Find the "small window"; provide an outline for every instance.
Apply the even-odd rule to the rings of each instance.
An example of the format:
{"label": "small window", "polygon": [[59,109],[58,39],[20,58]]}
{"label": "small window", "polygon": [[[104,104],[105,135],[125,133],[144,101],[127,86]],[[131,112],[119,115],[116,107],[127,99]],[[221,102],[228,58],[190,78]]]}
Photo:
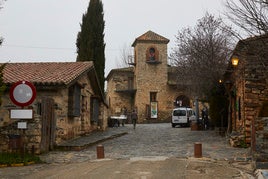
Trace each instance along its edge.
{"label": "small window", "polygon": [[153,47],[149,47],[146,51],[146,63],[154,65],[161,64],[161,62],[159,58],[159,50],[158,52],[157,48]]}
{"label": "small window", "polygon": [[91,97],[91,106],[90,110],[91,122],[96,122],[96,123],[98,122],[99,114],[100,107],[99,100],[97,98],[93,97]]}
{"label": "small window", "polygon": [[156,60],[155,53],[156,53],[155,48],[150,48],[149,51],[149,59],[147,60],[151,61],[155,61]]}
{"label": "small window", "polygon": [[69,116],[73,116],[77,117],[80,116],[81,102],[81,88],[77,85],[75,85],[69,88],[68,109]]}
{"label": "small window", "polygon": [[150,102],[156,102],[157,100],[157,92],[150,92]]}

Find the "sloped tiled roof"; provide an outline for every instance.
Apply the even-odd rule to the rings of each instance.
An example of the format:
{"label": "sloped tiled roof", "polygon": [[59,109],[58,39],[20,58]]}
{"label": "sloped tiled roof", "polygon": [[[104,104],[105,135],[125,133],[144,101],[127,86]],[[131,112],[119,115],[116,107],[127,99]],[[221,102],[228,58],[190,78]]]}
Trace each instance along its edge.
{"label": "sloped tiled roof", "polygon": [[41,63],[7,63],[4,69],[3,78],[5,83],[10,84],[19,81],[23,80],[31,82],[35,84],[45,85],[57,85],[62,84],[67,85],[78,77],[85,72],[90,70],[93,66],[93,62],[43,62]]}
{"label": "sloped tiled roof", "polygon": [[157,42],[166,43],[166,45],[169,41],[170,40],[156,33],[149,30],[149,31],[135,39],[135,40],[132,45],[133,46],[135,46],[137,42]]}
{"label": "sloped tiled roof", "polygon": [[110,80],[108,79],[115,73],[119,72],[130,73],[128,72],[133,73],[134,73],[134,67],[124,67],[126,68],[122,68],[112,69],[109,73],[106,78],[106,80]]}

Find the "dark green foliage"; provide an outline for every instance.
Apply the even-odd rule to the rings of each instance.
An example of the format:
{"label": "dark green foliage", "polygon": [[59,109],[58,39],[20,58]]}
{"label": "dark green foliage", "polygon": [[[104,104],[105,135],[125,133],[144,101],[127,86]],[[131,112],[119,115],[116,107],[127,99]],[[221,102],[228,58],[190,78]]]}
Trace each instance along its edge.
{"label": "dark green foliage", "polygon": [[82,19],[81,30],[78,34],[76,43],[78,56],[77,54],[77,61],[93,61],[101,87],[104,91],[104,84],[105,54],[104,31],[105,23],[103,17],[104,16],[103,9],[103,5],[101,1],[102,0],[90,0],[90,2],[87,11],[83,16]]}
{"label": "dark green foliage", "polygon": [[24,155],[17,153],[0,153],[0,165],[7,164],[5,165],[17,164],[21,163],[28,164],[29,162],[40,163],[41,163],[41,161],[39,157],[31,154],[24,154]]}
{"label": "dark green foliage", "polygon": [[228,99],[225,94],[225,89],[222,83],[220,83],[211,90],[211,94],[209,100],[209,104],[210,108],[209,111],[209,115],[213,124],[217,127],[227,127],[228,123]]}
{"label": "dark green foliage", "polygon": [[6,86],[3,80],[3,71],[6,64],[2,64],[0,67],[0,107],[2,103],[2,100],[1,99],[4,92],[6,88]]}

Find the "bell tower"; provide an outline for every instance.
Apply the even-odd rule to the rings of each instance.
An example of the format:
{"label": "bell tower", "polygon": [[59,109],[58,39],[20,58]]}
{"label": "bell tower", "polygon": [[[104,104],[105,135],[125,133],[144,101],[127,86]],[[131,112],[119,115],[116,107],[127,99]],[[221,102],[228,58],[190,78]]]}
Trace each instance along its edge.
{"label": "bell tower", "polygon": [[166,38],[151,31],[149,31],[135,39],[134,43],[132,45],[134,48],[134,78],[136,89],[137,89],[134,101],[134,104],[137,108],[139,119],[137,119],[141,122],[148,119],[157,119],[161,116],[161,112],[162,108],[165,108],[167,96],[168,68],[167,59],[167,45],[170,40]]}

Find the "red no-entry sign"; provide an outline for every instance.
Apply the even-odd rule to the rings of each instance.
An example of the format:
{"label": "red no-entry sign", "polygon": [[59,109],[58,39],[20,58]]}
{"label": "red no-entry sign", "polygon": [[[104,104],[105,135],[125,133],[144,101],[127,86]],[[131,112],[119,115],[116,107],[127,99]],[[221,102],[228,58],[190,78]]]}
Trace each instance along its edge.
{"label": "red no-entry sign", "polygon": [[11,88],[10,91],[10,98],[11,100],[14,104],[22,107],[30,105],[35,99],[36,95],[36,90],[33,84],[27,81],[19,81],[15,83],[14,83]]}

